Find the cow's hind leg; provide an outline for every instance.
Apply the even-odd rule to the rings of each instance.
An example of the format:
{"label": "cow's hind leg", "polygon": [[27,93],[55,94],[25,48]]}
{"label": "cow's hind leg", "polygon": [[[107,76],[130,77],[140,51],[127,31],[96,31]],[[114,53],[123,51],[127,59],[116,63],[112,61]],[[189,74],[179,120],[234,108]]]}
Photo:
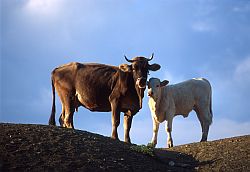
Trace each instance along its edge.
{"label": "cow's hind leg", "polygon": [[67,128],[72,128],[74,129],[73,121],[73,117],[75,109],[74,102],[74,95],[70,96],[66,96],[64,109],[65,113],[64,114],[64,126]]}
{"label": "cow's hind leg", "polygon": [[65,113],[65,109],[63,103],[62,106],[62,110],[61,114],[59,118],[59,122],[61,127],[66,127],[64,124]]}
{"label": "cow's hind leg", "polygon": [[61,127],[66,127],[65,122],[64,124],[65,112],[65,102],[66,98],[65,97],[66,93],[63,91],[62,90],[64,89],[60,89],[60,85],[58,86],[61,91],[58,92],[58,96],[60,97],[61,105],[62,109],[61,114],[59,118],[59,122]]}
{"label": "cow's hind leg", "polygon": [[130,111],[126,113],[124,113],[124,141],[128,143],[131,143],[130,137],[129,133],[131,128],[133,116]]}

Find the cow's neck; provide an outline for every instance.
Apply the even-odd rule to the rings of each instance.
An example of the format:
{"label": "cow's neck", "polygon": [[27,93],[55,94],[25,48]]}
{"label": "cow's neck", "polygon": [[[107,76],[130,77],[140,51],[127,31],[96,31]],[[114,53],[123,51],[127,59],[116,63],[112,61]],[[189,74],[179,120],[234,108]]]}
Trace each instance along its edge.
{"label": "cow's neck", "polygon": [[137,96],[138,101],[139,109],[141,109],[142,100],[144,96],[144,90],[146,89],[142,89],[138,88],[137,87],[132,74],[129,74],[128,79],[129,77],[128,82],[128,84],[127,82],[129,88],[131,88],[130,92],[131,91],[133,95]]}

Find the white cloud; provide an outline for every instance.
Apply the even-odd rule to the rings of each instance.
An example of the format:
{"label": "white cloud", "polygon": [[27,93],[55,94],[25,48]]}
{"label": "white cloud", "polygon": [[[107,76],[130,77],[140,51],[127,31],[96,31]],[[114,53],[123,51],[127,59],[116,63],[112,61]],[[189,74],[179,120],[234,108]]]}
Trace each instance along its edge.
{"label": "white cloud", "polygon": [[246,121],[247,122],[239,122],[223,118],[224,119],[220,119],[214,120],[214,121],[211,127],[210,132],[209,138],[212,140],[215,140],[225,138],[238,136],[243,135],[249,135],[250,133],[250,122]]}
{"label": "white cloud", "polygon": [[250,82],[250,57],[248,57],[246,58],[238,63],[238,64],[235,69],[234,75],[234,79],[237,81],[244,81],[248,80],[246,81]]}
{"label": "white cloud", "polygon": [[215,24],[213,20],[213,14],[216,12],[217,8],[214,4],[208,1],[199,1],[194,10],[194,14],[195,18],[192,24],[191,23],[191,28],[193,31],[200,32],[211,32],[216,30]]}
{"label": "white cloud", "polygon": [[201,76],[203,76],[209,79],[212,86],[212,89],[214,113],[224,117],[228,119],[233,119],[237,121],[241,120],[245,120],[249,121],[248,115],[248,111],[247,107],[250,105],[248,99],[249,95],[250,79],[250,58],[248,55],[246,58],[242,58],[232,59],[228,58],[228,60],[222,60],[216,63],[212,62],[200,67],[198,70]]}
{"label": "white cloud", "polygon": [[166,79],[171,82],[169,83],[171,84],[175,84],[181,82],[185,80],[183,76],[177,75],[170,73],[167,69],[164,73],[164,74],[163,78],[160,78],[161,80]]}
{"label": "white cloud", "polygon": [[51,16],[49,17],[56,15],[59,11],[62,6],[63,1],[61,0],[29,0],[25,5],[25,10],[26,10],[34,15],[36,15]]}
{"label": "white cloud", "polygon": [[237,6],[233,7],[233,11],[236,12],[246,12],[250,11],[250,4],[247,4],[243,3],[245,4],[241,6]]}
{"label": "white cloud", "polygon": [[36,95],[37,97],[33,99],[31,103],[30,102],[30,106],[31,106],[35,109],[40,109],[38,110],[45,109],[49,111],[50,111],[50,108],[47,108],[52,106],[52,90],[51,90],[47,88],[40,88],[42,89],[37,92],[38,94]]}
{"label": "white cloud", "polygon": [[194,22],[192,25],[192,29],[195,31],[200,32],[209,32],[217,30],[214,28],[216,27],[212,25],[212,24],[205,21],[196,21],[198,22]]}
{"label": "white cloud", "polygon": [[204,17],[209,16],[217,10],[217,6],[216,5],[215,6],[213,2],[205,0],[200,0],[196,6],[195,12],[195,16],[200,17]]}

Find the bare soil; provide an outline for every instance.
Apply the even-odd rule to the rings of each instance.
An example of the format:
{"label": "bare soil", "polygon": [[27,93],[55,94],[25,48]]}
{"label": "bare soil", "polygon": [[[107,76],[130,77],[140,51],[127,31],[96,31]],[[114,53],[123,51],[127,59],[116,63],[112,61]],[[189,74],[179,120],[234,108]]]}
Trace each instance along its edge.
{"label": "bare soil", "polygon": [[[85,131],[68,129],[52,126],[28,124],[14,124],[0,123],[0,171],[250,171],[250,135],[232,138],[209,142],[197,143],[179,146],[169,149],[151,149],[143,147],[144,151],[137,151],[137,145],[129,144],[96,134],[90,133]],[[151,155],[150,151],[154,152]]]}

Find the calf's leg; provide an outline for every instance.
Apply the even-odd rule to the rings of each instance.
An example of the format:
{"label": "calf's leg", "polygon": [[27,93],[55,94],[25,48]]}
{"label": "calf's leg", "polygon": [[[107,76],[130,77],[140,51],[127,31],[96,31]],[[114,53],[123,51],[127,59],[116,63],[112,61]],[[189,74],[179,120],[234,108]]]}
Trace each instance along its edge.
{"label": "calf's leg", "polygon": [[172,131],[172,124],[173,118],[169,118],[166,122],[165,125],[165,129],[167,133],[168,136],[167,145],[168,148],[173,147],[173,141],[171,133]]}
{"label": "calf's leg", "polygon": [[210,123],[211,125],[210,113],[208,108],[200,108],[202,107],[198,108],[198,110],[196,110],[197,116],[200,122],[202,130],[202,137],[200,142],[207,141],[207,140],[209,129]]}
{"label": "calf's leg", "polygon": [[152,143],[148,144],[152,146],[155,147],[157,143],[157,139],[159,127],[159,123],[153,118],[152,117],[153,125],[153,134],[151,142]]}

